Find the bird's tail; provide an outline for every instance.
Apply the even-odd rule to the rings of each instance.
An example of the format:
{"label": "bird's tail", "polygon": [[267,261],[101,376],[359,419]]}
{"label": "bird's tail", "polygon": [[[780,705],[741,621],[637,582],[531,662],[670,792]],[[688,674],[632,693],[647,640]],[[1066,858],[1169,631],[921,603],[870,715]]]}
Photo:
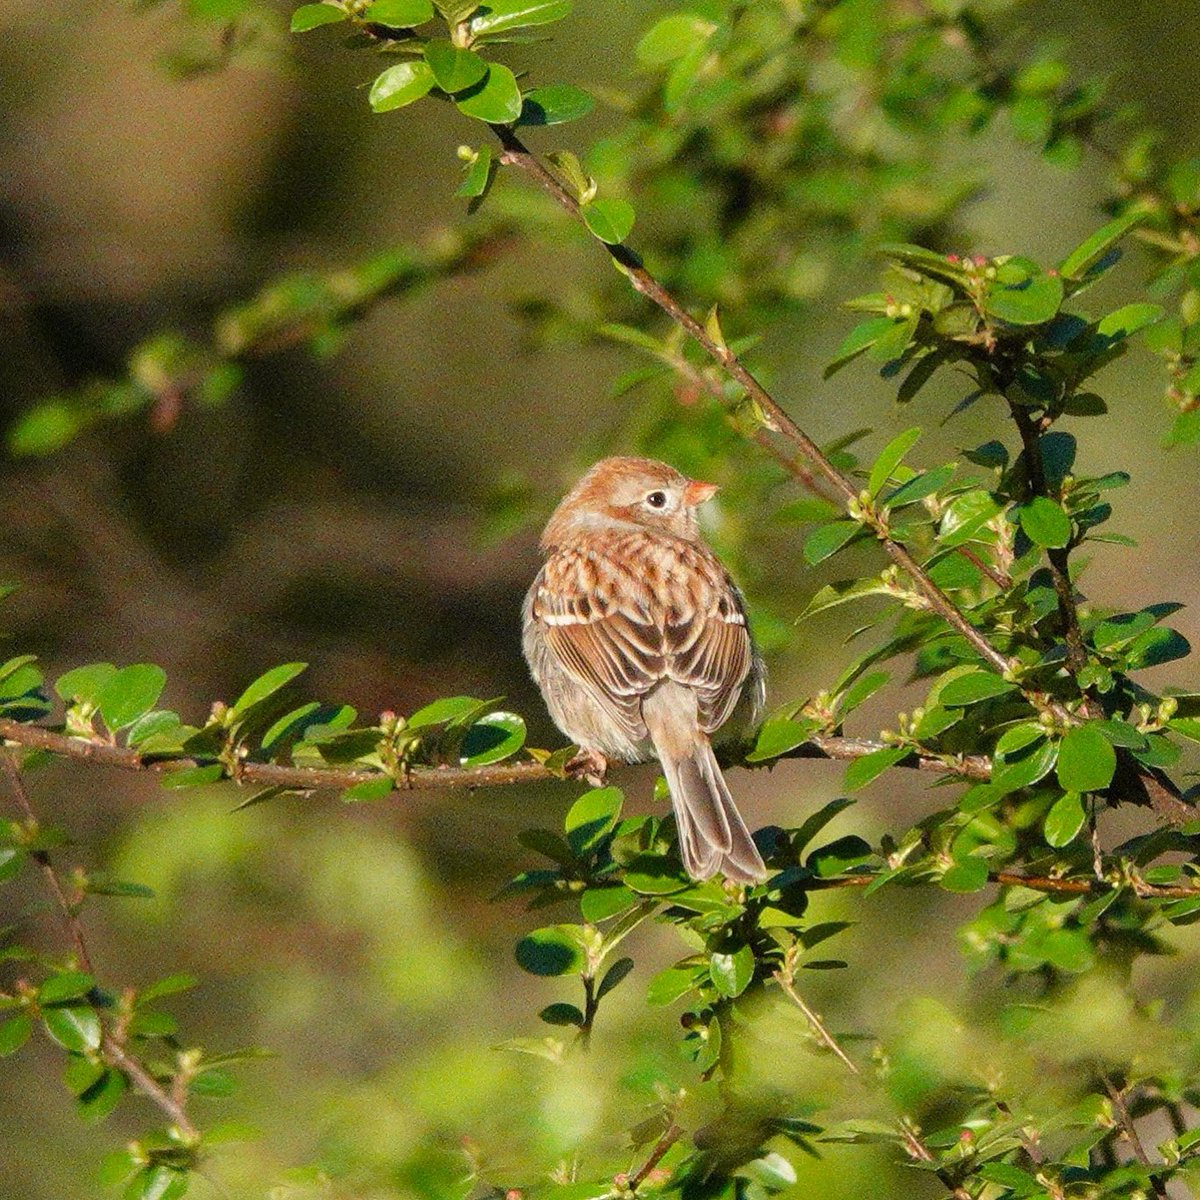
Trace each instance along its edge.
{"label": "bird's tail", "polygon": [[690,701],[691,712],[681,712],[680,697],[664,698],[665,703],[652,705],[649,700],[643,703],[643,714],[667,782],[676,821],[680,852],[687,875],[701,882],[718,873],[733,881],[753,884],[765,878],[767,870],[725,782],[708,739],[697,727],[694,695],[679,687]]}

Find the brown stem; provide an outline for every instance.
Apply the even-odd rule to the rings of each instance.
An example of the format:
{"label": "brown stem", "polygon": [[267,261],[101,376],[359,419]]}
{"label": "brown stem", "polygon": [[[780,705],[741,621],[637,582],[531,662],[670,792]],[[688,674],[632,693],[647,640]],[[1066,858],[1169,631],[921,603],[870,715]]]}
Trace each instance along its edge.
{"label": "brown stem", "polygon": [[[198,1140],[199,1132],[189,1118],[182,1104],[162,1087],[136,1058],[129,1054],[114,1030],[105,1025],[102,1030],[99,1052],[106,1063],[126,1076],[136,1089],[170,1119],[188,1140]],[[76,908],[70,902],[48,854],[44,851],[36,851],[31,855],[38,863],[59,910],[64,930],[74,949],[79,966],[90,975],[96,974]],[[0,766],[15,802],[27,820],[36,826],[37,820],[15,758],[11,752],[0,751]]]}
{"label": "brown stem", "polygon": [[[0,717],[0,739],[73,759],[125,769],[163,773],[197,764],[186,756],[148,759],[141,756],[137,750],[103,741],[73,737],[61,731]],[[473,788],[542,782],[562,778],[535,762],[520,762],[478,768],[414,767],[394,779],[397,790]],[[246,761],[239,763],[236,778],[240,785],[285,787],[299,791],[342,789],[381,778],[380,771],[362,768],[304,767]],[[788,757],[851,761],[884,748],[882,743],[866,739],[814,735],[809,741],[789,752]],[[975,780],[986,780],[990,774],[989,760],[978,755],[947,759],[915,755],[898,765]]]}
{"label": "brown stem", "polygon": [[1109,1077],[1105,1076],[1102,1082],[1111,1101],[1124,1137],[1129,1143],[1135,1158],[1141,1165],[1152,1169],[1149,1178],[1151,1187],[1158,1200],[1168,1200],[1168,1194],[1165,1183],[1153,1173],[1154,1164],[1148,1155],[1127,1105],[1123,1093]]}
{"label": "brown stem", "polygon": [[[1121,885],[1093,879],[1065,878],[1026,875],[1018,872],[998,871],[989,873],[988,882],[1002,886],[1018,886],[1051,895],[1095,895],[1118,890]],[[1200,887],[1181,885],[1156,885],[1138,881],[1129,885],[1139,898],[1152,899],[1186,899],[1200,897]],[[872,874],[859,874],[827,878],[816,878],[805,881],[804,888],[814,891],[836,889],[867,887],[878,877]]]}
{"label": "brown stem", "polygon": [[649,1177],[674,1144],[680,1139],[684,1131],[673,1119],[652,1149],[646,1160],[628,1180],[626,1187],[628,1194],[636,1194],[639,1188]]}
{"label": "brown stem", "polygon": [[[763,426],[750,435],[760,444],[771,445],[770,430],[786,438],[811,465],[816,476],[824,479],[845,505],[857,505],[860,490],[835,465],[783,409],[728,347],[718,342],[642,264],[636,255],[623,244],[604,246],[636,290],[657,305],[705,351],[745,392],[758,408]],[[963,615],[902,545],[890,539],[880,525],[873,526],[886,553],[904,570],[931,608],[966,639],[986,663],[1002,675],[1013,665]],[[500,160],[525,172],[575,219],[582,219],[579,202],[509,128],[499,125],[491,127],[504,148]]]}
{"label": "brown stem", "polygon": [[773,977],[785,994],[801,1011],[819,1040],[856,1076],[861,1076],[860,1068],[849,1057],[823,1023],[820,1017],[804,1000],[795,988],[793,981],[783,969],[774,972]]}

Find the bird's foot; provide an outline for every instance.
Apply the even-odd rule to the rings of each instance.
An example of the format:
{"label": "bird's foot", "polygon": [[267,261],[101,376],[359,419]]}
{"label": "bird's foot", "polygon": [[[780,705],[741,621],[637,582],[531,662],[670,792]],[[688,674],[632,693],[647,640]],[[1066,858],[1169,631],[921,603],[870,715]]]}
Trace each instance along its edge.
{"label": "bird's foot", "polygon": [[571,779],[587,781],[593,788],[603,786],[607,771],[608,762],[604,755],[593,749],[582,749],[564,764],[564,773]]}

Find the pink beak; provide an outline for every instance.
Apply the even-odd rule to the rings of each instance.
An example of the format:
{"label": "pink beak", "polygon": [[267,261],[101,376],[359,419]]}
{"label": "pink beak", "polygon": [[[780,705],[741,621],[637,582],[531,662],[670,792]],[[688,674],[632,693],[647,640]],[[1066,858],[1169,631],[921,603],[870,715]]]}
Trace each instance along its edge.
{"label": "pink beak", "polygon": [[719,489],[719,485],[707,482],[693,480],[688,482],[683,491],[684,503],[690,507],[695,507],[711,499]]}

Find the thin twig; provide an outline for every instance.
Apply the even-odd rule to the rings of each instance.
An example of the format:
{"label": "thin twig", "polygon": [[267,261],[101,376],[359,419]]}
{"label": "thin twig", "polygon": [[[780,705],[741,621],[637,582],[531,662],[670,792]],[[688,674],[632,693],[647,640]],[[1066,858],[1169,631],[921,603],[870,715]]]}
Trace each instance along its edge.
{"label": "thin twig", "polygon": [[1111,1101],[1124,1137],[1129,1143],[1135,1158],[1141,1165],[1150,1169],[1149,1178],[1150,1184],[1155,1196],[1162,1200],[1168,1200],[1168,1193],[1165,1183],[1154,1173],[1155,1165],[1150,1158],[1141,1139],[1122,1092],[1109,1077],[1103,1076],[1103,1084]]}
{"label": "thin twig", "polygon": [[819,1016],[804,1000],[795,988],[792,980],[784,970],[777,970],[773,977],[785,994],[801,1011],[819,1040],[856,1076],[861,1076],[861,1070],[846,1053],[824,1024]]}
{"label": "thin twig", "polygon": [[626,1187],[628,1194],[636,1194],[641,1185],[646,1181],[667,1153],[683,1134],[684,1130],[673,1119],[658,1140],[642,1165],[628,1180]]}
{"label": "thin twig", "polygon": [[[795,946],[786,954],[783,966],[772,976],[785,994],[800,1010],[818,1038],[854,1076],[862,1078],[862,1071],[846,1053],[819,1016],[804,1000],[794,986]],[[923,1142],[910,1119],[900,1115],[893,1124],[904,1142],[906,1151],[913,1160],[934,1164],[935,1158]],[[955,1183],[946,1170],[937,1168],[936,1173],[955,1200],[970,1200],[969,1193],[962,1186]]]}
{"label": "thin twig", "polygon": [[[106,1063],[126,1076],[136,1089],[169,1118],[184,1136],[190,1140],[199,1139],[199,1132],[189,1118],[183,1105],[163,1088],[136,1058],[128,1053],[121,1041],[103,1022],[103,1013],[101,1017],[102,1029],[99,1053]],[[64,930],[74,949],[79,966],[90,975],[96,974],[76,908],[70,902],[48,854],[44,851],[34,851],[32,857],[38,862],[59,910]],[[37,818],[30,802],[17,762],[12,752],[0,751],[0,766],[15,802],[27,820],[36,826]]]}

